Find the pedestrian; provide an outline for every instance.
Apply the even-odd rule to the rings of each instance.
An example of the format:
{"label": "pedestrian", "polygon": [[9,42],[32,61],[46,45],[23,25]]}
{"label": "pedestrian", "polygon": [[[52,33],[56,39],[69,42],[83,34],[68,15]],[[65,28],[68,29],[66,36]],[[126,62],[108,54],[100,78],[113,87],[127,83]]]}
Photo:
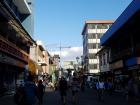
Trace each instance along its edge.
{"label": "pedestrian", "polygon": [[17,86],[16,91],[14,95],[14,101],[16,104],[17,105],[25,105],[23,104],[24,102],[24,91],[23,84],[20,84],[20,86]]}
{"label": "pedestrian", "polygon": [[80,90],[80,79],[78,77],[77,73],[75,71],[73,74],[72,82],[71,82],[72,96],[72,100],[73,104],[75,104],[76,105],[78,101],[77,97],[78,99],[78,93]]}
{"label": "pedestrian", "polygon": [[39,105],[42,105],[43,103],[43,96],[45,91],[45,87],[42,82],[42,80],[39,80],[37,87],[37,96],[39,101]]}
{"label": "pedestrian", "polygon": [[85,78],[84,74],[81,78],[81,91],[84,92],[85,90]]}
{"label": "pedestrian", "polygon": [[62,76],[59,82],[59,88],[61,99],[62,105],[66,105],[66,97],[67,93],[66,95],[67,91],[67,86],[68,88],[67,83],[67,82],[65,78]]}
{"label": "pedestrian", "polygon": [[24,88],[23,86],[24,90],[24,105],[35,105],[35,104],[37,100],[37,87],[33,81],[33,77],[30,73],[27,80],[25,83]]}
{"label": "pedestrian", "polygon": [[107,89],[109,93],[109,95],[112,95],[113,91],[113,84],[110,78],[108,81]]}
{"label": "pedestrian", "polygon": [[101,101],[103,96],[103,94],[105,87],[104,83],[102,79],[99,79],[99,80],[96,84],[97,93],[99,101]]}

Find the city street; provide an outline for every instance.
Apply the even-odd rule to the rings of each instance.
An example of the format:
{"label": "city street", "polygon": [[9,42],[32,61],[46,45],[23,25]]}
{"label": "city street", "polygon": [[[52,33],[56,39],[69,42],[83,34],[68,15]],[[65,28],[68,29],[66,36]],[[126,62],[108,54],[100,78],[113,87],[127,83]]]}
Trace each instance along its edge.
{"label": "city street", "polygon": [[[104,100],[100,102],[100,100],[99,102],[96,96],[96,92],[91,89],[89,89],[84,92],[80,92],[79,95],[78,105],[139,105],[139,103],[130,102],[125,101],[124,97],[120,93],[116,93],[111,96],[107,95],[104,95]],[[49,90],[51,89],[47,89],[47,93],[44,96],[44,101],[43,105],[61,105],[61,103],[59,93],[58,91],[54,91],[56,92]],[[12,96],[4,96],[6,97],[1,97],[0,100],[0,105],[15,105],[13,101]],[[65,105],[72,105],[71,98],[71,94],[72,93],[68,92],[67,99],[67,104]]]}

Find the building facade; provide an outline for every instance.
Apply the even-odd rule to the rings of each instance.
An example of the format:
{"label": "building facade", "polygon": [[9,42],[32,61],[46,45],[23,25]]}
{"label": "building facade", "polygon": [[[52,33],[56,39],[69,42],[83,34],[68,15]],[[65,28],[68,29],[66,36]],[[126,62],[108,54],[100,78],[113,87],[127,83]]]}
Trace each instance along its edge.
{"label": "building facade", "polygon": [[[27,3],[26,5],[30,6],[28,7],[30,10],[31,12],[29,16],[28,14],[28,17],[23,20],[22,23],[22,24],[26,30],[30,35],[30,36],[34,37],[34,6],[35,2],[34,4],[35,0],[24,0],[28,2]],[[17,1],[21,2],[22,1],[16,0]]]}
{"label": "building facade", "polygon": [[4,0],[0,0],[0,95],[5,94],[3,93],[11,92],[15,89],[17,82],[17,80],[24,80],[24,71],[27,64],[28,66],[29,54],[29,49],[32,44],[33,46],[34,41],[30,35],[23,26],[22,23],[28,16],[32,13],[26,0]]}
{"label": "building facade", "polygon": [[101,45],[104,46],[109,47],[110,51],[110,57],[109,62],[110,70],[113,72],[115,80],[120,81],[125,83],[128,78],[132,78],[138,82],[140,83],[140,40],[139,36],[140,30],[139,31],[140,25],[140,6],[140,1],[138,0],[133,0],[130,4],[123,12],[114,23],[101,39]]}
{"label": "building facade", "polygon": [[43,44],[42,41],[36,41],[36,45],[30,47],[30,58],[37,63],[36,72],[37,77],[38,75],[38,79],[43,79],[43,75],[45,75],[48,71],[47,62],[49,62],[49,57],[48,59],[47,53]]}
{"label": "building facade", "polygon": [[101,47],[100,46],[100,39],[105,32],[109,29],[113,22],[114,21],[109,20],[105,21],[103,20],[95,20],[91,21],[86,21],[82,32],[83,38],[83,60],[84,60],[83,62],[84,70],[86,70],[86,73],[92,74],[96,74],[99,73],[99,60],[97,56],[95,56],[98,51],[99,51]]}

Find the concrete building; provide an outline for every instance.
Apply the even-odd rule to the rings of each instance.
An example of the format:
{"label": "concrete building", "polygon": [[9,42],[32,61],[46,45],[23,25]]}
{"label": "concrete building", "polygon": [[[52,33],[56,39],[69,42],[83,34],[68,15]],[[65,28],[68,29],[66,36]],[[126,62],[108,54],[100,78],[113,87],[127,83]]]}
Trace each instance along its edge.
{"label": "concrete building", "polygon": [[114,23],[101,39],[101,45],[104,46],[108,47],[110,50],[110,54],[109,63],[110,69],[113,73],[114,74],[114,78],[118,80],[119,81],[123,81],[123,82],[129,77],[133,77],[138,80],[140,81],[140,40],[139,34],[140,32],[139,28],[140,28],[140,6],[140,0],[133,0],[130,4],[117,19]]}
{"label": "concrete building", "polygon": [[112,20],[92,20],[90,21],[86,21],[82,32],[83,38],[83,62],[84,70],[86,70],[86,73],[89,74],[95,74],[99,73],[99,60],[97,56],[94,55],[99,51],[101,47],[100,46],[100,39],[105,32],[109,29],[113,22]]}
{"label": "concrete building", "polygon": [[[30,36],[34,37],[34,10],[35,6],[34,8],[35,2],[35,0],[24,0],[28,2],[27,3],[26,5],[30,6],[28,7],[31,12],[28,16],[28,17],[23,20],[22,23],[22,24],[26,30],[30,35]],[[22,1],[19,0],[14,0],[20,2]]]}
{"label": "concrete building", "polygon": [[30,58],[37,63],[36,71],[36,75],[38,75],[38,78],[41,79],[42,79],[43,75],[49,72],[48,70],[49,66],[48,68],[47,65],[48,67],[47,62],[49,62],[49,60],[48,53],[47,53],[43,44],[42,41],[36,41],[36,45],[30,47]]}
{"label": "concrete building", "polygon": [[[32,44],[33,46],[34,41],[28,32],[22,24],[22,22],[32,14],[32,12],[29,7],[28,2],[25,0],[0,0],[0,95],[4,94],[5,93],[10,92],[15,89],[17,81],[18,80],[24,80],[24,71],[27,64],[28,66],[29,56],[29,49]],[[32,27],[28,27],[29,29]]]}

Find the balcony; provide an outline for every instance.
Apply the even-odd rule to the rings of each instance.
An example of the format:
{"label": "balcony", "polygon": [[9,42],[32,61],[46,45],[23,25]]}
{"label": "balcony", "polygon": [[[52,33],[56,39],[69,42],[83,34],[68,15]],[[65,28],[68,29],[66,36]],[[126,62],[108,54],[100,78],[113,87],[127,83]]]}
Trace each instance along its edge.
{"label": "balcony", "polygon": [[47,66],[47,63],[44,61],[38,61],[38,64],[42,66]]}

